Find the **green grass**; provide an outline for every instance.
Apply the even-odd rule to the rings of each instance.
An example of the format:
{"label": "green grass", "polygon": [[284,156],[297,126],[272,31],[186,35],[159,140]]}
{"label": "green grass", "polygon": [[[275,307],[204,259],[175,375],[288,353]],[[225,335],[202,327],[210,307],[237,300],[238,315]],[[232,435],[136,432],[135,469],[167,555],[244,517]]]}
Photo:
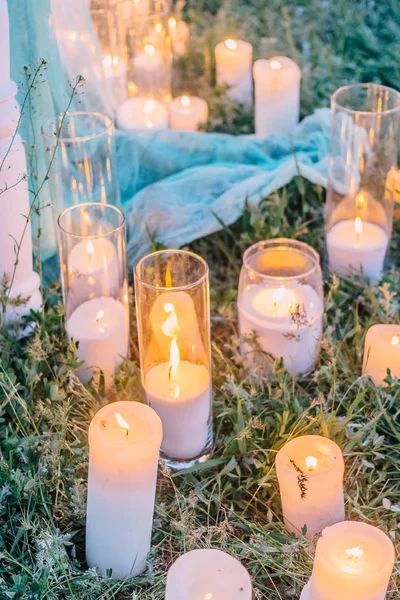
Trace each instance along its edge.
{"label": "green grass", "polygon": [[[346,462],[345,491],[347,517],[372,523],[390,535],[399,550],[400,481],[400,383],[378,390],[360,379],[364,338],[367,328],[375,322],[399,322],[400,260],[400,223],[396,221],[391,254],[392,265],[380,287],[368,287],[363,281],[345,282],[329,278],[325,280],[325,324],[321,355],[315,371],[309,378],[295,382],[278,366],[274,383],[253,376],[247,371],[240,356],[236,312],[236,295],[242,252],[254,241],[277,236],[297,237],[313,245],[323,255],[323,217],[324,191],[300,179],[264,200],[257,209],[247,211],[233,227],[191,245],[210,264],[211,286],[215,449],[211,460],[182,475],[172,475],[160,467],[151,554],[147,572],[132,582],[103,580],[85,566],[84,546],[87,470],[87,431],[90,420],[103,401],[93,387],[84,388],[73,378],[74,348],[68,346],[63,329],[63,311],[54,290],[49,288],[45,313],[39,316],[35,335],[22,343],[1,331],[0,398],[0,598],[15,600],[132,600],[160,600],[164,597],[165,575],[170,564],[181,552],[210,545],[229,551],[246,565],[252,576],[256,598],[288,600],[298,597],[311,572],[315,543],[286,535],[283,525],[274,461],[277,450],[292,436],[316,432],[330,437],[341,445]],[[272,53],[288,52],[303,65],[302,110],[304,114],[327,102],[330,92],[344,82],[373,80],[398,87],[400,78],[399,26],[394,0],[368,9],[368,2],[304,2],[304,11],[295,10],[295,2],[244,2],[215,16],[215,4],[190,0],[185,11],[194,28],[198,71],[180,63],[177,67],[194,89],[208,89],[215,102],[210,129],[240,132],[252,126],[250,117],[227,105],[211,89],[212,77],[198,75],[206,62],[203,51],[226,33],[242,35],[257,44],[258,54],[265,43]],[[132,298],[132,361],[126,361],[117,377],[112,398],[141,400],[137,339]],[[400,599],[400,570],[396,565],[388,599]],[[275,36],[276,42],[261,40]]]}

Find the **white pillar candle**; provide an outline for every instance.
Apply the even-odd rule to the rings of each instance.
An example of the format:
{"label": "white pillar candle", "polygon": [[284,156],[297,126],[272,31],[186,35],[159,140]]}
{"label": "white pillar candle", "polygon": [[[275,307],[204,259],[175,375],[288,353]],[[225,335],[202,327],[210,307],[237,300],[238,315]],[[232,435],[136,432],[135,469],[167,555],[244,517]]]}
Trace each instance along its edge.
{"label": "white pillar candle", "polygon": [[304,589],[300,600],[385,600],[395,558],[395,552],[393,544],[387,535],[373,526],[360,522],[345,521],[327,528],[322,533],[322,537],[318,540],[312,576],[310,581]]}
{"label": "white pillar candle", "polygon": [[356,219],[348,219],[340,221],[331,227],[326,236],[329,266],[330,270],[342,277],[347,277],[351,274],[362,274],[374,283],[380,280],[389,241],[386,233],[380,226],[357,217]]}
{"label": "white pillar candle", "polygon": [[136,576],[144,570],[146,557],[150,549],[159,451],[162,435],[162,427],[160,419],[150,407],[136,402],[115,402],[104,407],[94,416],[89,429],[89,466],[86,535],[86,556],[89,567],[96,567],[101,575],[106,575],[107,569],[112,569],[112,578],[117,579]]}
{"label": "white pillar candle", "polygon": [[217,44],[215,49],[217,86],[229,85],[228,97],[235,101],[248,105],[252,105],[252,98],[253,86],[251,68],[252,70],[252,55],[253,49],[250,43],[240,40],[229,39]]}
{"label": "white pillar candle", "polygon": [[244,566],[237,560],[228,554],[216,549],[197,549],[180,556],[170,568],[167,577],[165,600],[252,600],[252,585],[250,575]]}
{"label": "white pillar candle", "polygon": [[151,43],[145,45],[143,51],[138,53],[133,59],[133,79],[136,86],[139,90],[148,89],[155,89],[161,86],[163,75],[163,58],[162,53]]}
{"label": "white pillar candle", "polygon": [[126,131],[142,129],[157,130],[168,128],[168,111],[165,105],[158,101],[144,97],[135,97],[127,100],[117,108],[117,124],[119,128]]}
{"label": "white pillar candle", "polygon": [[[239,321],[239,326],[241,338],[252,336],[255,331],[260,349],[268,356],[274,359],[283,358],[286,369],[295,375],[306,374],[312,370],[318,355],[323,325],[323,303],[316,291],[309,285],[291,284],[289,280],[279,287],[265,287],[262,283],[247,286],[240,295],[238,303]],[[255,357],[249,345],[244,343],[244,353],[250,366],[255,362]]]}
{"label": "white pillar candle", "polygon": [[387,376],[387,370],[390,370],[392,378],[396,377],[400,379],[400,325],[382,324],[376,324],[368,329],[365,340],[363,366],[362,373],[364,377],[370,377],[376,386],[385,385],[384,382]]}
{"label": "white pillar candle", "polygon": [[77,306],[86,300],[99,296],[111,296],[118,290],[120,274],[119,273],[117,256],[114,245],[105,238],[90,238],[77,243],[72,249],[68,257],[69,281],[69,298],[73,305]]}
{"label": "white pillar candle", "polygon": [[198,130],[200,124],[206,124],[208,117],[208,106],[206,101],[198,97],[185,95],[175,98],[170,105],[170,128],[175,130],[188,131],[194,131]]}
{"label": "white pillar candle", "polygon": [[170,17],[168,21],[169,26],[169,30],[172,42],[172,46],[174,57],[179,57],[183,56],[187,53],[190,35],[190,31],[189,26],[186,22],[180,20],[176,21],[175,17]]}
{"label": "white pillar candle", "polygon": [[298,536],[306,530],[305,536],[310,539],[328,526],[345,519],[343,487],[344,461],[340,448],[332,440],[319,436],[308,435],[295,438],[288,442],[278,453],[276,457],[276,470],[279,483],[283,514],[286,530]]}
{"label": "white pillar candle", "polygon": [[[178,303],[163,303],[163,315],[164,321],[162,325],[163,339],[159,341],[162,349],[164,344],[168,343],[170,350],[170,361],[157,364],[149,369],[144,378],[144,384],[147,402],[159,415],[163,424],[163,432],[162,451],[171,459],[189,460],[199,456],[207,445],[211,415],[211,375],[208,369],[202,364],[195,362],[200,356],[193,355],[192,361],[180,360],[178,329],[181,333],[182,339],[188,338],[197,341],[197,320],[193,322],[194,328],[185,326],[184,318],[178,322],[179,300],[178,293],[171,294]],[[157,311],[152,310],[151,317],[157,332],[156,315]],[[188,294],[182,294],[193,302]],[[190,320],[190,309],[187,314]],[[181,302],[186,305],[182,297]],[[159,297],[164,299],[165,294]]]}
{"label": "white pillar candle", "polygon": [[120,57],[108,54],[103,57],[103,73],[111,89],[115,95],[116,102],[119,104],[126,100],[127,96],[127,60]]}
{"label": "white pillar candle", "polygon": [[300,90],[301,71],[296,63],[287,57],[280,56],[267,60],[259,60],[254,63],[253,71],[255,84],[255,131],[257,136],[265,137],[271,134],[290,134],[299,120]]}
{"label": "white pillar candle", "polygon": [[106,387],[108,387],[114,374],[124,357],[128,357],[129,339],[129,321],[126,308],[121,302],[110,297],[96,297],[80,305],[71,315],[66,322],[67,335],[80,343],[76,354],[80,360],[84,361],[85,365],[76,372],[82,383],[87,383],[101,369],[104,374]]}

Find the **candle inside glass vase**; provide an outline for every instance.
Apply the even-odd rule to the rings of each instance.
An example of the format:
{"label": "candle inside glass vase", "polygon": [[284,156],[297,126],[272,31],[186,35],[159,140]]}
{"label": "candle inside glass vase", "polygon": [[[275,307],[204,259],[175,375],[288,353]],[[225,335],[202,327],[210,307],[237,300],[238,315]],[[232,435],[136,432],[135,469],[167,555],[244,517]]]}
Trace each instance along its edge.
{"label": "candle inside glass vase", "polygon": [[170,466],[184,468],[196,460],[204,460],[212,446],[211,389],[208,270],[207,263],[193,253],[169,250],[154,253],[142,259],[135,267],[135,285],[142,378],[147,403],[160,415],[163,425],[162,455]]}
{"label": "candle inside glass vase", "polygon": [[258,243],[248,249],[244,255],[239,287],[238,306],[242,353],[250,369],[271,374],[276,359],[282,358],[286,369],[294,375],[304,375],[311,372],[318,357],[322,333],[323,311],[322,277],[317,253],[310,247],[295,240],[277,239]]}

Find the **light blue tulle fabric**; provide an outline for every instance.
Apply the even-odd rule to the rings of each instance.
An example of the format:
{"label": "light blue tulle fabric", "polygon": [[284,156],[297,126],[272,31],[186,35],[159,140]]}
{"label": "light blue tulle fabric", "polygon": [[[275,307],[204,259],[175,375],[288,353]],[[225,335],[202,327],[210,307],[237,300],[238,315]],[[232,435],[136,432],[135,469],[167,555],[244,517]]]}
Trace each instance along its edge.
{"label": "light blue tulle fabric", "polygon": [[[167,131],[128,133],[116,131],[116,159],[122,206],[127,219],[129,261],[131,265],[151,247],[150,234],[166,246],[176,248],[221,228],[220,220],[228,226],[239,217],[246,202],[254,205],[274,190],[284,186],[299,173],[314,183],[325,186],[327,178],[329,127],[329,109],[320,109],[297,126],[291,139],[286,136],[273,136],[263,141],[254,137]],[[24,116],[22,132],[28,143],[37,146],[39,179],[46,171],[45,148],[40,132],[42,123],[65,110],[72,80],[81,72],[87,80],[84,93],[75,99],[72,109],[98,111],[114,115],[115,105],[112,96],[98,76],[99,69],[93,67],[93,46],[100,61],[100,53],[91,24],[87,3],[83,0],[8,0],[10,19],[12,76],[18,84],[22,81],[22,65],[36,63],[42,56],[48,60],[47,75],[34,94],[34,110]],[[48,208],[42,212],[42,256],[47,257],[55,253],[54,216]],[[52,202],[50,187],[45,186],[41,198],[41,206]],[[71,44],[68,32],[76,31],[84,42]]]}

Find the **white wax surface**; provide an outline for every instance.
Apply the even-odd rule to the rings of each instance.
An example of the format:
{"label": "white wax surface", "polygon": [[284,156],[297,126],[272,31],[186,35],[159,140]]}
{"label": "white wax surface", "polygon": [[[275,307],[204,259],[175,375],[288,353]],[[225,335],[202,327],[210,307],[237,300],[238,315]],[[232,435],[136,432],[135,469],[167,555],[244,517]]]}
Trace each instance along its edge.
{"label": "white wax surface", "polygon": [[[169,362],[161,363],[152,367],[145,375],[144,384],[147,402],[159,415],[163,424],[163,433],[162,450],[169,457],[175,459],[191,459],[201,454],[206,446],[211,415],[211,387],[210,374],[205,366],[192,363],[181,359],[175,375],[169,377],[170,367]],[[175,397],[177,393],[177,386],[179,386],[179,395]]]}
{"label": "white wax surface", "polygon": [[376,324],[369,329],[365,339],[363,369],[363,377],[371,377],[376,386],[385,385],[384,380],[387,376],[387,369],[390,369],[392,377],[400,378],[400,325]]}
{"label": "white wax surface", "polygon": [[240,40],[228,40],[228,44],[233,41],[238,46],[233,48],[228,47],[226,41],[221,42],[215,47],[216,69],[216,77],[218,86],[228,85],[229,89],[227,93],[229,98],[235,101],[248,105],[252,105],[252,94],[253,90],[252,73],[252,57],[253,49],[250,43]]}
{"label": "white wax surface", "polygon": [[252,587],[250,575],[243,565],[233,557],[219,550],[213,549],[198,549],[184,554],[178,558],[168,571],[165,600],[252,600]]}
{"label": "white wax surface", "polygon": [[387,235],[381,227],[370,222],[362,221],[362,232],[356,235],[355,230],[355,219],[349,219],[338,222],[328,231],[326,239],[329,263],[329,268],[341,277],[347,277],[351,274],[362,274],[369,278],[371,282],[375,282],[379,281],[382,271],[389,240]]}
{"label": "white wax surface", "polygon": [[127,100],[117,108],[117,124],[119,128],[127,131],[132,130],[142,129],[159,130],[168,128],[168,111],[164,104],[155,100],[151,100],[146,97],[135,97]]}
{"label": "white wax surface", "polygon": [[[283,515],[286,528],[289,532],[299,536],[306,525],[306,537],[310,539],[326,527],[343,520],[345,516],[344,509],[343,483],[344,465],[341,450],[332,440],[319,436],[301,436],[290,440],[278,453],[276,459],[276,467],[280,490]],[[301,489],[299,479],[303,474],[307,479],[304,486],[304,490]],[[316,463],[307,464],[307,457],[316,459]]]}
{"label": "white wax surface", "polygon": [[77,353],[78,358],[86,364],[76,372],[82,383],[86,383],[101,369],[104,373],[106,387],[108,386],[117,368],[122,361],[122,357],[128,357],[129,337],[129,327],[127,309],[121,302],[110,297],[97,297],[79,305],[66,322],[66,329],[69,338],[79,342]]}
{"label": "white wax surface", "polygon": [[388,536],[378,529],[364,523],[346,521],[326,528],[318,541],[312,577],[309,586],[309,600],[366,600],[384,600],[393,566],[395,556],[394,547]]}
{"label": "white wax surface", "polygon": [[163,73],[164,69],[163,64],[163,57],[160,51],[156,50],[153,46],[149,45],[154,49],[154,53],[149,53],[145,51],[138,53],[133,59],[133,80],[140,93],[146,92],[149,90],[155,90],[161,87],[163,80]]}
{"label": "white wax surface", "polygon": [[268,60],[258,60],[254,63],[253,72],[255,84],[255,127],[257,136],[264,137],[275,133],[290,134],[299,120],[300,90],[301,71],[296,63],[287,57],[279,56]]}
{"label": "white wax surface", "polygon": [[108,296],[116,293],[119,285],[119,273],[118,262],[115,247],[110,241],[104,238],[88,238],[77,243],[71,250],[68,257],[69,281],[69,300],[75,308],[81,303],[97,296]]}
{"label": "white wax surface", "polygon": [[[86,556],[89,567],[96,567],[101,575],[105,575],[108,568],[112,570],[112,578],[117,579],[138,575],[145,567],[145,560],[150,548],[159,451],[162,434],[162,426],[159,418],[151,408],[143,404],[135,402],[117,402],[105,406],[94,416],[89,429],[89,467],[86,536]],[[120,415],[129,426],[128,435],[117,422],[116,413]]]}
{"label": "white wax surface", "polygon": [[[238,305],[240,334],[242,338],[250,337],[255,330],[260,348],[265,354],[265,362],[272,361],[271,357],[278,358],[283,358],[286,369],[296,375],[305,374],[311,371],[318,356],[323,324],[323,304],[317,292],[309,285],[295,285],[288,282],[279,288],[267,286],[262,283],[247,286],[239,298]],[[243,343],[243,352],[250,366],[254,366],[256,358],[249,344]]]}
{"label": "white wax surface", "polygon": [[[208,106],[206,101],[198,97],[192,96],[180,96],[174,99],[173,99],[170,105],[170,128],[175,130],[188,131],[196,131],[199,127],[199,125],[207,122],[208,116]],[[189,105],[184,104],[188,98]]]}

